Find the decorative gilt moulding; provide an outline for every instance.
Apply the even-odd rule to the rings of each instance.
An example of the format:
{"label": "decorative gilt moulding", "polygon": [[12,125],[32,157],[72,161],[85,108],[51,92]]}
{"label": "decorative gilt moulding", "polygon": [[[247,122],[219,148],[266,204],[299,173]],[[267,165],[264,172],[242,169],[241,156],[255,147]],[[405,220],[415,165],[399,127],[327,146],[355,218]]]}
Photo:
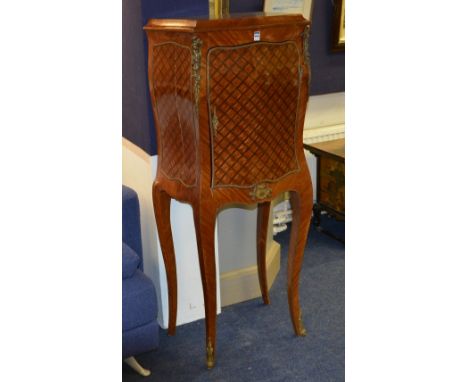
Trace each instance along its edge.
{"label": "decorative gilt moulding", "polygon": [[193,37],[192,42],[192,74],[194,90],[194,95],[197,115],[198,115],[200,87],[200,76],[201,56],[201,52],[202,40],[197,37]]}

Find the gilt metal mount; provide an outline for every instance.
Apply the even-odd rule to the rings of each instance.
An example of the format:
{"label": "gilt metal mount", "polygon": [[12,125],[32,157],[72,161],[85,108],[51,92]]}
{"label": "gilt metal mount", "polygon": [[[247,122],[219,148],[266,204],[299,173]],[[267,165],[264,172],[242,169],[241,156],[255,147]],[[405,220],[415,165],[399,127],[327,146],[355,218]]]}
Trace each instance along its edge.
{"label": "gilt metal mount", "polygon": [[302,317],[302,309],[299,314],[299,336],[306,336],[307,334],[307,332],[303,324]]}
{"label": "gilt metal mount", "polygon": [[192,42],[192,74],[194,90],[194,94],[196,110],[198,114],[199,106],[200,82],[201,55],[202,40],[197,37],[193,37]]}
{"label": "gilt metal mount", "polygon": [[206,360],[208,369],[210,369],[214,367],[214,350],[210,339],[208,342],[208,344],[206,350]]}
{"label": "gilt metal mount", "polygon": [[219,122],[216,112],[216,106],[215,108],[214,106],[211,120],[213,132],[213,136],[216,137],[217,129]]}
{"label": "gilt metal mount", "polygon": [[249,193],[252,199],[255,200],[265,199],[271,197],[272,193],[272,190],[267,185],[263,183],[264,184],[258,184],[254,186],[253,190]]}

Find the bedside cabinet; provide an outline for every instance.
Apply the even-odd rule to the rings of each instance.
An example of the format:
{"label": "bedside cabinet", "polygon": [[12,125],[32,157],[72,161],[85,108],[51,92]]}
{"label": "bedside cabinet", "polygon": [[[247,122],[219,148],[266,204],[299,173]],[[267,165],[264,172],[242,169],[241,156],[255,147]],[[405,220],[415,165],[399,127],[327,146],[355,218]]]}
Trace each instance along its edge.
{"label": "bedside cabinet", "polygon": [[217,210],[230,203],[258,204],[257,237],[257,259],[259,280],[264,304],[269,303],[266,275],[266,241],[271,200],[289,190],[293,209],[290,251],[288,256],[288,301],[293,328],[297,335],[305,335],[299,304],[298,287],[303,254],[312,213],[312,184],[302,147],[303,126],[308,95],[309,66],[307,53],[309,22],[299,15],[268,16],[260,14],[212,19],[180,20],[149,20],[145,28],[148,39],[148,71],[150,92],[157,131],[158,159],[157,175],[153,185],[154,211],[167,274],[169,301],[169,334],[175,334],[177,298],[177,280],[174,249],[170,224],[170,204],[172,198],[192,205],[205,303],[206,342],[206,361],[209,368],[214,366],[216,346],[216,278],[214,250],[214,235]]}

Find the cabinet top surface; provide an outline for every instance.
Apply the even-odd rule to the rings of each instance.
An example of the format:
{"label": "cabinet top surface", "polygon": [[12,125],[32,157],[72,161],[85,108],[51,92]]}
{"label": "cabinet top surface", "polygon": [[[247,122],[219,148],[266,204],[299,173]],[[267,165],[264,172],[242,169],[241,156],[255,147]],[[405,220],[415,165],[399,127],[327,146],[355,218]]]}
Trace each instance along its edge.
{"label": "cabinet top surface", "polygon": [[304,145],[305,148],[315,154],[322,155],[327,155],[337,157],[335,158],[344,160],[345,156],[345,139],[338,139],[334,140],[316,143],[311,145],[305,144]]}
{"label": "cabinet top surface", "polygon": [[296,24],[297,25],[308,25],[309,21],[299,14],[279,14],[258,12],[260,13],[240,13],[228,15],[217,18],[211,18],[207,16],[197,18],[183,19],[149,19],[144,29],[147,30],[174,30],[197,31],[205,31],[228,28],[249,28],[253,27],[257,28],[266,27]]}

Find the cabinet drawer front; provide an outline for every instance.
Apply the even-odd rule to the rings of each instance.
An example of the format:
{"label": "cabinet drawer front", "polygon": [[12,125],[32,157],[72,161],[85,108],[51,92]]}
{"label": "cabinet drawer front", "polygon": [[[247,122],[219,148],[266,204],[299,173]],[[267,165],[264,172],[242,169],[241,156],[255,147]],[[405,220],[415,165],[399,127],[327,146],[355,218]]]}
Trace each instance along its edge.
{"label": "cabinet drawer front", "polygon": [[212,187],[230,186],[247,188],[261,182],[276,181],[299,169],[296,151],[296,135],[300,88],[302,75],[299,50],[293,41],[277,43],[262,42],[230,47],[216,47],[209,50],[207,59],[208,95],[211,135],[212,171]]}
{"label": "cabinet drawer front", "polygon": [[333,209],[338,212],[345,213],[345,164],[327,157],[320,158],[319,181],[320,186],[319,189],[319,199],[321,203]]}

